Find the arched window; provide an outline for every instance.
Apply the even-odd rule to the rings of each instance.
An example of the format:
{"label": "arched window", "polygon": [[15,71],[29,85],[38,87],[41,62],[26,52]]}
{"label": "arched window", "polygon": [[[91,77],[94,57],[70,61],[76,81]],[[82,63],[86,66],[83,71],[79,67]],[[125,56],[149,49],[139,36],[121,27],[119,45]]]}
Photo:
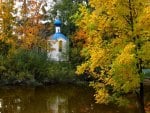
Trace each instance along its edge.
{"label": "arched window", "polygon": [[59,44],[59,52],[62,52],[62,41],[60,39]]}

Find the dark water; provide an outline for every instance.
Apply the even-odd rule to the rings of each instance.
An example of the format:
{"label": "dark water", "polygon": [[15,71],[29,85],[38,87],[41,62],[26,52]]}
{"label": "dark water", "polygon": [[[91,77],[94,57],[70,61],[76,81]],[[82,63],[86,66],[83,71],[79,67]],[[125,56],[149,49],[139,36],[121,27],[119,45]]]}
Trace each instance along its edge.
{"label": "dark water", "polygon": [[41,87],[1,87],[0,90],[0,113],[139,113],[135,99],[134,98],[132,104],[127,107],[118,108],[117,106],[113,105],[103,105],[95,104],[95,102],[93,96],[93,92],[89,87],[85,87],[69,85],[51,85],[53,86]]}

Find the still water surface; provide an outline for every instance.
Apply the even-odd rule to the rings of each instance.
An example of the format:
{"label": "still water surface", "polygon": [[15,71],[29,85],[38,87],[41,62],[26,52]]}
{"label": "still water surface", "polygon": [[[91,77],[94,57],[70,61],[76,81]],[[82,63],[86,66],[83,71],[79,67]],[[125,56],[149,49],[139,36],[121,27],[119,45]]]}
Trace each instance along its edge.
{"label": "still water surface", "polygon": [[127,107],[118,108],[117,106],[111,105],[103,105],[95,104],[95,102],[93,96],[93,91],[88,87],[68,85],[50,85],[52,86],[40,87],[1,87],[0,90],[0,113],[139,113],[138,110],[137,105],[135,100],[133,98],[133,103]]}

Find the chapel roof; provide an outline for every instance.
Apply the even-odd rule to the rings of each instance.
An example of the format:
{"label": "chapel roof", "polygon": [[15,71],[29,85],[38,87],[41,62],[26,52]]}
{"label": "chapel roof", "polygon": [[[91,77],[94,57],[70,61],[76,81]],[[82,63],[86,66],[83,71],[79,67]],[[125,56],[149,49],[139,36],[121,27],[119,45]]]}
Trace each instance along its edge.
{"label": "chapel roof", "polygon": [[57,40],[61,38],[65,40],[67,40],[67,37],[61,33],[59,32],[60,33],[56,33],[51,36],[51,40]]}
{"label": "chapel roof", "polygon": [[60,19],[55,19],[54,24],[56,26],[61,26],[62,23]]}

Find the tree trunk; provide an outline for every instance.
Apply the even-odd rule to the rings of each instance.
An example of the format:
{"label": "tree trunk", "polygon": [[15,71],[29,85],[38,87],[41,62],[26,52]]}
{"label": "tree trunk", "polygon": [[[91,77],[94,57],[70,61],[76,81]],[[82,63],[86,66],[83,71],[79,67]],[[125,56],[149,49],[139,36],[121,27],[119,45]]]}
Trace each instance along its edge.
{"label": "tree trunk", "polygon": [[140,84],[140,92],[139,99],[140,109],[140,113],[145,113],[144,104],[144,86],[142,81]]}

